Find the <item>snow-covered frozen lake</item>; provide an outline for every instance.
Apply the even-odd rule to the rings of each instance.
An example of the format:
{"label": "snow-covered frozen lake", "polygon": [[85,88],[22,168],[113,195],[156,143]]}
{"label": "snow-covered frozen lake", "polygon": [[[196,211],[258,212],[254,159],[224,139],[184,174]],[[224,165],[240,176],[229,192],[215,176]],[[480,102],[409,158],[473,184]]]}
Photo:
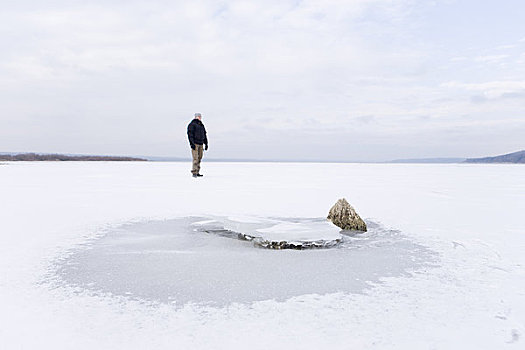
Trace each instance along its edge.
{"label": "snow-covered frozen lake", "polygon": [[[479,349],[523,348],[525,328],[525,229],[522,218],[525,208],[525,166],[499,165],[203,163],[204,178],[191,179],[187,163],[127,163],[109,162],[35,163],[15,162],[0,164],[0,277],[0,348],[109,349],[179,348],[206,349],[328,348]],[[345,196],[369,225],[369,232],[344,237],[340,245],[325,249],[303,250],[265,250],[248,242],[196,229],[194,223],[213,218],[251,217],[276,218],[296,224],[320,222],[337,199]]]}

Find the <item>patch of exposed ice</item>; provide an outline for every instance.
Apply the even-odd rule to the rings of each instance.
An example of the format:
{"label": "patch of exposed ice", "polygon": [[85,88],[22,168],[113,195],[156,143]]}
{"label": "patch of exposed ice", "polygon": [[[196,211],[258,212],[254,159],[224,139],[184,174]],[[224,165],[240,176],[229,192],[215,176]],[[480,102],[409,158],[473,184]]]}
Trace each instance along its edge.
{"label": "patch of exposed ice", "polygon": [[[235,302],[242,303],[272,299],[281,300],[306,294],[347,293],[359,293],[386,277],[408,275],[412,271],[435,262],[436,254],[424,247],[413,242],[396,231],[388,230],[373,222],[367,222],[370,229],[368,233],[353,237],[342,235],[340,243],[334,249],[294,250],[281,250],[257,249],[252,242],[238,239],[238,233],[224,229],[221,222],[230,222],[228,218],[187,218],[126,224],[109,232],[103,237],[74,251],[68,258],[57,263],[56,273],[63,283],[77,290],[173,304],[197,303],[224,305]],[[262,220],[259,224],[249,223],[255,232],[258,224],[262,234],[296,234],[299,238],[306,230],[310,235],[319,228],[326,229],[326,222],[323,218],[315,219],[280,219]]]}

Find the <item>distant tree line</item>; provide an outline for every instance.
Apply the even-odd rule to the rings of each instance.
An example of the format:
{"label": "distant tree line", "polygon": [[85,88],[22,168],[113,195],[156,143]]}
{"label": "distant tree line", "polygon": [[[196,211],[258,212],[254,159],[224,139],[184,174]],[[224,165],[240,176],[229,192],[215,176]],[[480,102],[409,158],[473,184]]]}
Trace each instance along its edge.
{"label": "distant tree line", "polygon": [[110,156],[92,156],[88,155],[84,156],[73,156],[58,154],[46,154],[26,153],[21,154],[9,155],[4,155],[0,154],[0,161],[147,161],[146,159],[130,157]]}

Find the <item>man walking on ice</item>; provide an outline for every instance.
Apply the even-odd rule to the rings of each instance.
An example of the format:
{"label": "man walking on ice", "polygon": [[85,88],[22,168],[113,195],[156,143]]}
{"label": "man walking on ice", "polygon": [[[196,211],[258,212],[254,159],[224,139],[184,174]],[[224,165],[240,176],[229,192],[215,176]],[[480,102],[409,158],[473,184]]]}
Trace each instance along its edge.
{"label": "man walking on ice", "polygon": [[195,113],[195,117],[190,123],[187,128],[188,139],[192,150],[192,156],[193,160],[191,173],[194,178],[204,176],[200,174],[200,164],[203,154],[203,144],[204,146],[204,150],[208,150],[208,142],[206,132],[204,125],[201,120],[201,113]]}

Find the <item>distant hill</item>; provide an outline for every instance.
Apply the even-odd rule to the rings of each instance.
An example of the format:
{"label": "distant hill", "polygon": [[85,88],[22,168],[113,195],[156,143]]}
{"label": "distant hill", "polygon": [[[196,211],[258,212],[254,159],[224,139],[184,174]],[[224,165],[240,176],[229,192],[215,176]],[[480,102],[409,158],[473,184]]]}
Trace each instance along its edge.
{"label": "distant hill", "polygon": [[0,154],[0,161],[147,161],[147,159],[130,157],[110,156],[79,155],[48,154],[24,153],[18,154]]}
{"label": "distant hill", "polygon": [[388,162],[389,163],[435,163],[437,164],[442,163],[440,164],[447,163],[460,163],[465,161],[465,158],[423,158],[419,159],[399,159]]}
{"label": "distant hill", "polygon": [[463,161],[466,163],[520,163],[525,164],[525,150],[516,152],[492,157],[476,158],[470,158]]}

